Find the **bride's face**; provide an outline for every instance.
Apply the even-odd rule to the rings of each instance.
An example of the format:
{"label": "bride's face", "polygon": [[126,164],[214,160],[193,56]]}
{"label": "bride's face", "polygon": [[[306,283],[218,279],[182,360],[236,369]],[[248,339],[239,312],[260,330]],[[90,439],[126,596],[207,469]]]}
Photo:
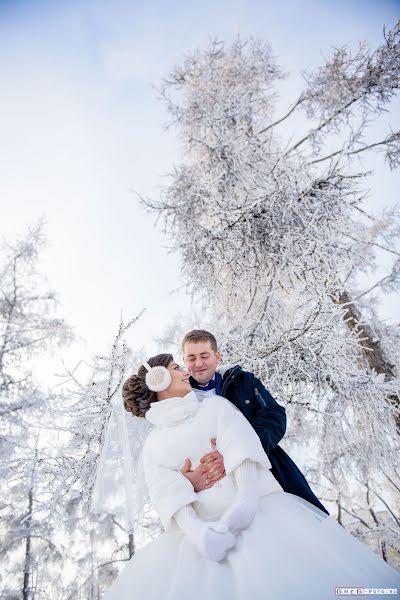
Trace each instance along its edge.
{"label": "bride's face", "polygon": [[175,397],[182,397],[192,390],[191,384],[189,382],[189,372],[184,368],[183,368],[173,361],[169,364],[167,368],[171,375],[171,383],[167,389],[157,394],[159,400]]}

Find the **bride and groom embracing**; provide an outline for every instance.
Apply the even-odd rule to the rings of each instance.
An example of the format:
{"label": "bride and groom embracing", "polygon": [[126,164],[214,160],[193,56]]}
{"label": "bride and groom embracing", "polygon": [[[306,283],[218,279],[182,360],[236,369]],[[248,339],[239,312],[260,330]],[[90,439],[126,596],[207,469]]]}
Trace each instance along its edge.
{"label": "bride and groom embracing", "polygon": [[317,499],[300,470],[278,444],[286,430],[286,412],[253,374],[242,370],[240,366],[222,367],[215,337],[207,331],[195,330],[185,336],[182,346],[184,369],[168,353],[152,357],[124,382],[122,393],[125,409],[137,417],[144,417],[153,427],[143,446],[143,464],[151,501],[163,524],[165,532],[136,553],[106,593],[103,600],[165,599],[216,600],[325,600],[341,593],[340,588],[374,588],[374,598],[382,597],[378,589],[399,587],[400,574],[339,525]]}

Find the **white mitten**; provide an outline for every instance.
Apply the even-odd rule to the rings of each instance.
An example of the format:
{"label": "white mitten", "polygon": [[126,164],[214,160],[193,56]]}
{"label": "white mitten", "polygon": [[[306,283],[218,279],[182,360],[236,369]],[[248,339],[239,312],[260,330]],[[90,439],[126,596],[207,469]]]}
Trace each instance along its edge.
{"label": "white mitten", "polygon": [[215,561],[219,561],[225,558],[227,552],[235,545],[236,541],[235,537],[229,530],[227,526],[217,522],[206,522],[198,518],[194,510],[191,506],[185,506],[177,511],[174,516],[179,527],[196,547],[202,556]]}
{"label": "white mitten", "polygon": [[225,511],[219,522],[221,525],[225,525],[235,535],[248,528],[253,520],[257,510],[258,502],[256,491],[258,477],[256,464],[249,460],[244,460],[234,471],[234,475],[237,486],[237,493],[236,498],[232,505]]}

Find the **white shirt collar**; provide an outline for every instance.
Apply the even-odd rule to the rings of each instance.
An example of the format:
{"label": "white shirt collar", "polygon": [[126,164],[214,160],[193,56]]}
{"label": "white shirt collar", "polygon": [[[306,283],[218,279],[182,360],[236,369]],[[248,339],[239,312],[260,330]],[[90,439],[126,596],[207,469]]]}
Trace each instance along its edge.
{"label": "white shirt collar", "polygon": [[216,395],[216,391],[215,388],[213,388],[209,390],[203,390],[194,388],[194,390],[193,390],[196,395],[197,398],[200,403],[202,402],[204,398]]}

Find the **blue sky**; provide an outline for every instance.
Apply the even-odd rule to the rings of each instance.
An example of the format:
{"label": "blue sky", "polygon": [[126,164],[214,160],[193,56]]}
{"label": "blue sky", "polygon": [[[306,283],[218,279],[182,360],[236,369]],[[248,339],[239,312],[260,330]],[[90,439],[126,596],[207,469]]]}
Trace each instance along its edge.
{"label": "blue sky", "polygon": [[[159,81],[187,50],[206,45],[210,34],[230,41],[238,33],[268,39],[282,67],[293,74],[284,87],[283,103],[290,104],[300,81],[299,70],[315,68],[332,47],[367,40],[373,48],[382,41],[382,25],[392,26],[398,16],[400,3],[388,0],[358,1],[272,1],[140,2],[117,1],[0,2],[0,28],[1,110],[0,185],[1,234],[13,237],[39,216],[45,216],[50,244],[42,263],[52,286],[60,293],[61,313],[88,342],[74,349],[71,361],[85,353],[106,351],[122,310],[126,317],[134,315],[145,305],[149,308],[130,338],[132,345],[155,349],[152,339],[181,311],[191,312],[184,291],[171,295],[181,284],[178,257],[165,253],[168,242],[154,226],[154,219],[138,208],[132,189],[155,198],[166,181],[164,175],[180,157],[174,131],[165,131],[166,115],[150,83]],[[376,154],[372,164],[377,173],[373,182],[370,201],[373,206],[393,203],[400,175],[390,173]],[[395,317],[393,298],[383,306],[383,316]],[[400,111],[383,121],[395,126]]]}

